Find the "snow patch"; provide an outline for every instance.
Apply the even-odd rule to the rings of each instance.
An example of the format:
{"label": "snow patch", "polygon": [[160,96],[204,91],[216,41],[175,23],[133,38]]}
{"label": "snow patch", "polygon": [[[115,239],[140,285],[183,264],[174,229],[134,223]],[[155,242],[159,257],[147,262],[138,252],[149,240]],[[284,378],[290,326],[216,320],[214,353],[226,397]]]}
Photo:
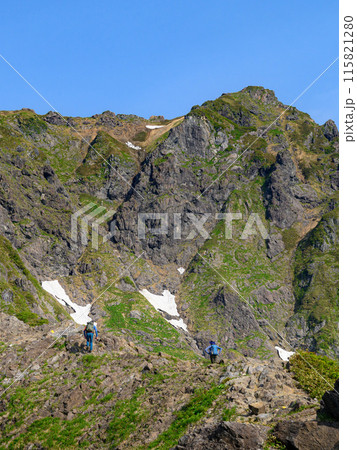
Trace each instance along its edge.
{"label": "snow patch", "polygon": [[141,148],[140,146],[136,146],[132,143],[129,141],[128,142],[127,140],[126,145],[131,148],[136,150],[140,150]]}
{"label": "snow patch", "polygon": [[[152,305],[156,310],[160,311],[160,310],[165,312],[172,316],[179,316],[175,300],[175,296],[168,291],[169,290],[164,290],[162,295],[156,295],[151,293],[146,289],[139,291]],[[187,325],[183,321],[183,319],[172,319],[167,321],[177,328],[177,326],[187,331]]]}
{"label": "snow patch", "polygon": [[157,310],[161,310],[173,316],[179,316],[175,300],[175,296],[171,294],[169,290],[164,290],[162,295],[156,295],[151,293],[146,289],[139,291],[154,307]]}
{"label": "snow patch", "polygon": [[146,128],[151,129],[158,129],[164,127],[163,125],[146,125]]}
{"label": "snow patch", "polygon": [[296,352],[290,352],[283,349],[277,346],[275,346],[275,348],[277,351],[280,358],[284,361],[289,361],[289,358]]}
{"label": "snow patch", "polygon": [[69,297],[63,288],[57,280],[51,281],[43,281],[41,284],[44,290],[45,290],[50,294],[63,306],[67,305],[72,308],[75,312],[70,315],[77,324],[83,325],[87,324],[91,319],[89,316],[91,305],[81,306],[71,301]]}
{"label": "snow patch", "polygon": [[177,268],[178,272],[182,275],[185,271],[186,270],[182,267],[178,267],[180,268]]}
{"label": "snow patch", "polygon": [[170,322],[174,327],[179,328],[177,327],[184,329],[186,331],[188,331],[187,326],[184,322],[182,318],[178,319],[180,320],[173,319],[169,320],[169,324]]}

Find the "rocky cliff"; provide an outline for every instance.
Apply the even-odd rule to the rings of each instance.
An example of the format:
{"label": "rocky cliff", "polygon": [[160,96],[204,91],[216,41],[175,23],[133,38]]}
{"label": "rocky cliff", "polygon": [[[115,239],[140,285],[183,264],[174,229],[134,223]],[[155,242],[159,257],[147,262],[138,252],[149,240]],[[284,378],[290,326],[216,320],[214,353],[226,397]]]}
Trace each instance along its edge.
{"label": "rocky cliff", "polygon": [[[271,371],[277,370],[276,345],[292,350],[305,349],[336,359],[338,355],[338,130],[331,120],[320,126],[305,113],[282,104],[271,90],[250,86],[237,93],[226,93],[217,99],[192,108],[187,115],[171,120],[156,115],[148,120],[134,115],[115,114],[109,111],[88,118],[64,117],[52,112],[41,116],[30,110],[0,111],[0,310],[20,334],[28,334],[30,341],[44,337],[39,349],[70,321],[71,308],[57,301],[42,288],[41,281],[58,279],[72,300],[79,305],[93,303],[91,313],[107,336],[108,342],[116,337],[129,353],[136,346],[151,366],[140,373],[156,373],[152,366],[159,352],[194,361],[201,358],[208,341],[213,338],[223,345],[227,360],[271,361]],[[154,308],[143,294],[145,289],[151,295],[160,295],[165,289],[175,296],[177,314]],[[214,423],[210,429],[213,445],[218,436],[245,433],[257,442],[268,439],[262,427],[259,439],[252,428],[236,429]],[[4,344],[7,366],[4,387],[31,358],[18,361],[9,344]],[[129,374],[134,384],[122,399],[129,414],[135,404],[125,403],[142,381],[142,375]],[[145,434],[140,445],[156,440],[173,420],[165,417],[152,436]],[[68,420],[67,413],[81,410],[76,407],[63,407],[58,417],[40,402],[42,415]],[[209,379],[213,389],[223,375],[216,371],[211,378],[192,362],[202,382],[198,389]],[[194,448],[194,435],[181,440],[178,448]],[[61,355],[72,365],[69,336]],[[93,222],[98,219],[99,243],[94,246]],[[22,341],[12,336],[9,342],[27,352]],[[254,402],[251,394],[247,398],[239,396],[239,405]],[[82,409],[92,397],[80,392]],[[110,358],[105,363],[107,377],[113,369]],[[182,319],[188,330],[171,325]],[[103,343],[102,355],[112,352]],[[60,364],[61,379],[65,380],[64,367]],[[135,358],[127,367],[140,364]],[[111,443],[108,436],[100,442]]]}
{"label": "rocky cliff", "polygon": [[[0,192],[1,234],[36,278],[70,277],[76,277],[80,288],[75,296],[86,295],[99,284],[103,286],[114,267],[106,260],[114,258],[117,271],[125,266],[131,254],[142,257],[127,274],[138,291],[144,288],[159,294],[166,287],[176,294],[179,306],[189,325],[191,334],[198,337],[207,329],[231,348],[253,354],[259,341],[266,348],[266,342],[278,339],[277,332],[286,334],[293,344],[337,356],[337,290],[338,216],[336,212],[338,197],[338,132],[332,121],[318,127],[307,114],[279,103],[272,91],[257,87],[249,87],[235,94],[224,94],[218,99],[193,108],[185,117],[170,121],[153,122],[134,116],[123,116],[108,112],[88,118],[64,118],[53,112],[41,117],[29,110],[1,113],[1,188]],[[115,210],[112,242],[95,252],[89,247],[71,239],[71,215],[90,202],[109,210]],[[150,229],[143,238],[138,235],[139,214],[166,214],[167,231],[160,235],[149,232],[155,222],[143,224]],[[256,317],[248,333],[238,324],[244,300]],[[216,216],[223,213],[241,214],[241,220],[232,221],[232,239],[225,239],[225,224]],[[1,310],[15,313],[7,301],[13,293],[7,284],[2,291]],[[266,230],[267,236],[259,234],[257,217]],[[176,272],[179,266],[187,270],[182,277]],[[263,319],[268,319],[272,326],[269,330]],[[245,234],[247,223],[252,225]]]}

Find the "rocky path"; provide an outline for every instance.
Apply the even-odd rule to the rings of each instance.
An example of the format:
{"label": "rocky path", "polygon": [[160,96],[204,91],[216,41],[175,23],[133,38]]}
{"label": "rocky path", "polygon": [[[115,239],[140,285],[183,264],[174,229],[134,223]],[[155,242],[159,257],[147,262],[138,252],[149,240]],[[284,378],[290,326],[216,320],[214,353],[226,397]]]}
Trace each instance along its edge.
{"label": "rocky path", "polygon": [[[36,330],[13,318],[1,314],[0,324],[4,332],[5,343],[1,347],[0,360],[2,389],[10,387],[0,398],[0,426],[6,446],[15,443],[22,448],[35,444],[48,448],[50,443],[70,448],[70,442],[90,448],[137,448],[157,442],[152,448],[161,448],[163,436],[170,441],[170,434],[182,415],[194,408],[202,412],[203,405],[208,403],[198,421],[194,420],[177,435],[178,449],[249,448],[268,448],[265,443],[278,438],[282,442],[293,442],[295,446],[286,448],[321,449],[333,448],[338,438],[338,430],[330,424],[321,424],[315,419],[319,403],[301,390],[280,360],[263,361],[251,358],[243,358],[221,364],[213,365],[198,357],[194,360],[180,360],[164,353],[152,353],[120,336],[104,332],[96,343],[93,354],[87,355],[80,329],[74,329],[58,340],[52,348],[46,350],[55,338],[46,326]],[[52,441],[41,427],[48,422],[48,433],[58,429],[59,440]],[[19,375],[33,360],[34,363],[23,378],[11,385]],[[30,430],[38,429],[35,437]],[[76,432],[75,424],[82,424]],[[72,442],[67,434],[72,432]],[[122,426],[129,428],[123,433]],[[315,443],[311,443],[312,435]]]}

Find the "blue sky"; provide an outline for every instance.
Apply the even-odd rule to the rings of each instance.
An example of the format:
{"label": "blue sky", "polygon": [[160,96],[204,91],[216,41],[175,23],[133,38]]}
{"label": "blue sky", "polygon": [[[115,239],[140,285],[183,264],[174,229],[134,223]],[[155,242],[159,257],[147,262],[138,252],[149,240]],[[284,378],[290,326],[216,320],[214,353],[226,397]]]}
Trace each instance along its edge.
{"label": "blue sky", "polygon": [[[297,2],[253,0],[249,1],[227,0],[223,2],[197,0],[170,2],[158,0],[146,1],[111,1],[99,2],[78,0],[55,2],[35,1],[27,2],[15,0],[2,4],[0,24],[0,52],[62,115],[89,116],[109,109],[117,113],[133,113],[147,118],[151,115],[163,115],[169,119],[187,113],[193,105],[218,97],[221,93],[238,91],[248,85],[259,85],[273,90],[283,103],[290,104],[338,55],[338,1],[304,0]],[[320,124],[331,118],[338,123],[338,61],[321,78],[294,106],[308,113]],[[15,72],[0,59],[0,109],[5,110],[29,107],[42,114],[51,109]]]}

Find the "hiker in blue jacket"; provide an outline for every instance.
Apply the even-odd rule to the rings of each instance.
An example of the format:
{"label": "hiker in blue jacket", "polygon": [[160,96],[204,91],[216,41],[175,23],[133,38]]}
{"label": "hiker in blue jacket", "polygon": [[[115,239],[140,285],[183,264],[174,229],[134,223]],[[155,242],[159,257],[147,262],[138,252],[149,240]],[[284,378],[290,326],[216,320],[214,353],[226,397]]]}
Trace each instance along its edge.
{"label": "hiker in blue jacket", "polygon": [[215,363],[216,361],[217,355],[221,354],[222,348],[217,345],[214,341],[210,341],[210,345],[205,349],[205,352],[209,354],[210,356],[211,363]]}
{"label": "hiker in blue jacket", "polygon": [[84,338],[85,336],[87,342],[86,343],[87,349],[89,349],[89,352],[92,352],[93,348],[93,344],[94,332],[96,335],[96,339],[98,336],[98,331],[96,325],[93,321],[89,321],[86,326],[84,330]]}

